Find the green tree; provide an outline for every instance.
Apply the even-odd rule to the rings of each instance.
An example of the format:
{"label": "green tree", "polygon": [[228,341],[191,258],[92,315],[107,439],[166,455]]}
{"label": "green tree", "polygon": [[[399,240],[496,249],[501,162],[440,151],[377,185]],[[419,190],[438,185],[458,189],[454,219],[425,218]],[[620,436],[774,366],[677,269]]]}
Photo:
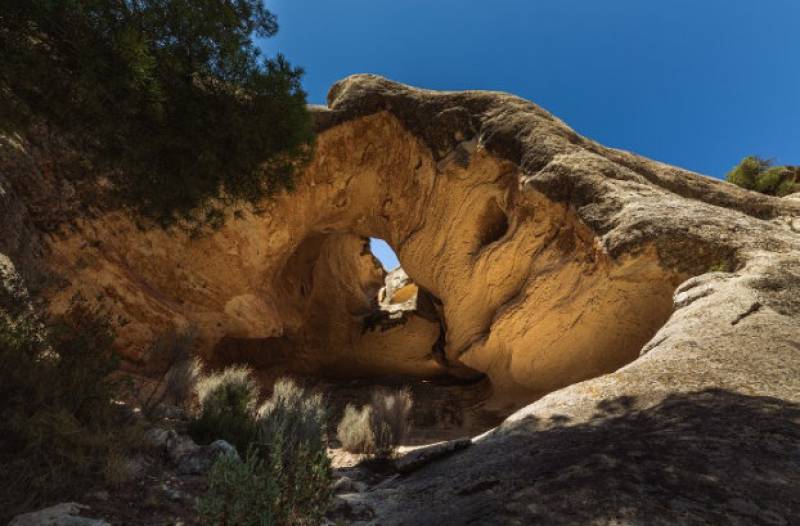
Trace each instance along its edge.
{"label": "green tree", "polygon": [[775,196],[784,196],[800,190],[800,167],[792,166],[773,166],[772,161],[749,155],[727,174],[726,178],[730,182],[744,188]]}
{"label": "green tree", "polygon": [[313,140],[312,125],[301,84],[302,70],[291,66],[284,57],[262,58],[253,38],[274,36],[278,28],[276,17],[257,0],[6,0],[0,13],[0,128],[23,132],[30,124],[43,122],[68,137],[76,148],[90,154],[92,161],[109,174],[128,205],[167,223],[190,214],[216,196],[251,202],[291,186],[296,166],[304,159]]}

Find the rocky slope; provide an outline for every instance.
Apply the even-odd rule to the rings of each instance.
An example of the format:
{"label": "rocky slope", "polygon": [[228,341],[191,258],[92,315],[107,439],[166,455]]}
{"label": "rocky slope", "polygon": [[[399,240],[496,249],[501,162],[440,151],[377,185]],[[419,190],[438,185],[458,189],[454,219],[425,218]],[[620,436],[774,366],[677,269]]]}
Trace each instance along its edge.
{"label": "rocky slope", "polygon": [[[314,109],[319,134],[315,155],[294,192],[252,209],[227,209],[220,229],[200,236],[143,225],[123,211],[95,205],[59,169],[60,149],[43,138],[3,141],[0,169],[0,245],[6,277],[18,271],[36,292],[62,307],[75,290],[103,302],[129,322],[120,329],[122,349],[133,359],[167,327],[194,325],[200,333],[200,352],[214,362],[247,361],[264,370],[345,376],[401,374],[426,378],[446,373],[465,378],[488,375],[497,402],[521,403],[550,392],[462,452],[358,497],[378,524],[553,523],[601,524],[710,522],[788,524],[800,517],[800,429],[800,200],[769,197],[592,142],[534,104],[509,95],[483,92],[440,93],[415,89],[372,76],[354,76],[334,85],[327,108]],[[418,308],[390,317],[377,299],[385,275],[366,247],[366,237],[382,237],[394,247],[405,270],[419,288]]]}

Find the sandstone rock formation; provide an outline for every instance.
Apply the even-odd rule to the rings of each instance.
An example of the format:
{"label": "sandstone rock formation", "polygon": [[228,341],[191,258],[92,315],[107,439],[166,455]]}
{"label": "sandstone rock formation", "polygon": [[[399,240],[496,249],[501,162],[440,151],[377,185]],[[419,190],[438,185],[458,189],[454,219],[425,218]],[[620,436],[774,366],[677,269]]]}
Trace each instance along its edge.
{"label": "sandstone rock formation", "polygon": [[[770,197],[595,143],[534,104],[509,95],[483,92],[440,93],[416,89],[362,74],[335,84],[327,108],[314,109],[319,134],[314,158],[299,180],[297,191],[251,209],[225,209],[225,223],[217,230],[200,236],[143,225],[124,211],[90,206],[81,190],[51,168],[58,152],[43,141],[5,140],[0,168],[1,251],[38,293],[62,307],[75,290],[102,301],[129,322],[120,329],[120,347],[133,358],[162,331],[172,326],[197,326],[202,353],[213,362],[246,361],[264,370],[345,376],[401,374],[423,378],[447,374],[469,379],[488,374],[497,402],[522,403],[552,391],[466,450],[365,495],[382,524],[493,523],[612,524],[664,517],[663,524],[710,522],[788,524],[800,515],[800,460],[797,455],[800,380],[800,200]],[[385,274],[366,247],[367,237],[384,238],[396,251],[404,269],[418,287],[417,308],[391,317],[377,299]]]}

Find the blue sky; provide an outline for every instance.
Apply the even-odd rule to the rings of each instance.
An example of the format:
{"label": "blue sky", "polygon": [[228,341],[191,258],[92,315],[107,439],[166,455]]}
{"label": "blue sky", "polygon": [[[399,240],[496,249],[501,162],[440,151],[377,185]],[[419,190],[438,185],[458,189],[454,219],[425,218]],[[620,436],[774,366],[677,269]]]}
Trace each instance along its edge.
{"label": "blue sky", "polygon": [[262,43],[266,53],[283,52],[292,63],[306,68],[305,86],[311,102],[323,104],[330,84],[350,74],[368,72],[417,86],[434,89],[490,89],[510,92],[531,100],[557,115],[580,133],[605,144],[720,178],[745,155],[756,154],[787,165],[800,163],[800,0],[494,0],[488,3],[471,0],[266,0],[266,5],[278,15],[280,34]]}

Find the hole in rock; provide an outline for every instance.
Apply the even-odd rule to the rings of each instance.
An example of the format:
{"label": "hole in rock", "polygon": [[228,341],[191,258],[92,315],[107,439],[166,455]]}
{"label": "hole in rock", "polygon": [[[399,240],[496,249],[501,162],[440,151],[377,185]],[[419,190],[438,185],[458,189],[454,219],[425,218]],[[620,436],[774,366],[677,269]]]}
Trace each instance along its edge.
{"label": "hole in rock", "polygon": [[400,266],[398,257],[394,251],[388,243],[382,239],[378,238],[370,238],[370,249],[373,254],[380,262],[386,271],[390,271]]}

